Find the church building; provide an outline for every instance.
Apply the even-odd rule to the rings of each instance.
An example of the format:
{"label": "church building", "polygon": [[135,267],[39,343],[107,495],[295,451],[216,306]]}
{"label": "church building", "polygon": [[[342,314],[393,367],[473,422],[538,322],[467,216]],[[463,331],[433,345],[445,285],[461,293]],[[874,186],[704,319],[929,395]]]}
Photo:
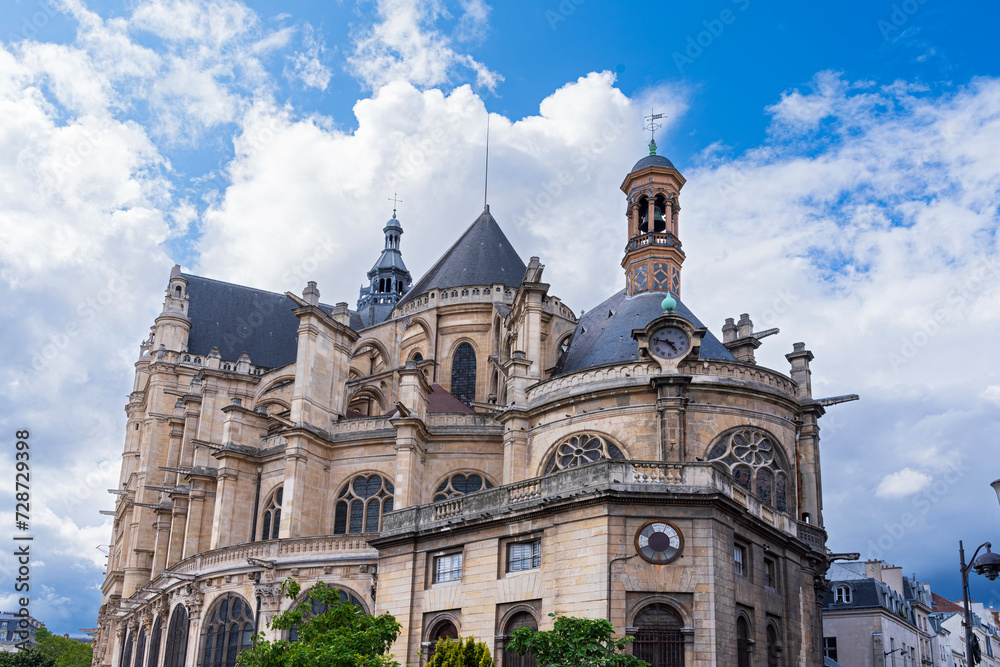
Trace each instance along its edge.
{"label": "church building", "polygon": [[441,637],[472,636],[488,644],[498,667],[532,666],[532,660],[505,650],[516,627],[552,628],[550,613],[610,619],[617,633],[634,637],[629,650],[655,667],[727,665],[822,665],[821,603],[828,563],[822,513],[818,419],[835,400],[812,397],[809,349],[795,342],[784,372],[756,365],[755,351],[775,329],[756,332],[748,314],[728,319],[714,334],[683,300],[680,194],[685,177],[653,145],[623,179],[623,287],[580,317],[549,291],[538,256],[522,260],[487,207],[415,284],[402,258],[402,224],[394,212],[384,228],[385,245],[353,309],[345,302],[325,303],[320,292],[344,293],[345,286],[306,285],[301,293],[272,293],[171,270],[162,309],[141,349],[126,410],[127,431],[109,555],[93,663],[101,667],[231,667],[258,631],[273,639],[287,637],[266,627],[273,615],[297,603],[281,597],[282,580],[332,587],[367,614],[392,613],[403,627],[392,653],[400,663],[421,667]]}

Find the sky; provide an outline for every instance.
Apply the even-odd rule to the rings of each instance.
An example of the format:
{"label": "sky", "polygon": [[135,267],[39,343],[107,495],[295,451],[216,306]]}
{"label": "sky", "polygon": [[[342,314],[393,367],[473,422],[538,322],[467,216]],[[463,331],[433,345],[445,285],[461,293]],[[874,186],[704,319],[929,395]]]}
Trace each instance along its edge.
{"label": "sky", "polygon": [[[14,432],[31,431],[32,613],[58,634],[95,626],[110,522],[98,511],[113,509],[134,361],[160,307],[171,267],[277,292],[299,291],[315,279],[326,303],[355,302],[398,193],[403,256],[416,280],[482,211],[487,112],[491,123],[488,203],[521,257],[540,256],[552,292],[579,314],[621,289],[626,205],[618,186],[633,163],[647,153],[644,114],[666,114],[655,140],[688,180],[681,194],[680,234],[685,247],[683,300],[718,336],[725,318],[749,313],[758,329],[780,327],[758,350],[758,362],[786,373],[793,342],[804,341],[813,353],[813,392],[818,397],[857,393],[862,400],[831,407],[821,421],[824,515],[831,550],[887,560],[951,598],[959,598],[958,541],[970,548],[1000,536],[1000,504],[989,483],[1000,476],[995,439],[1000,428],[1000,260],[996,238],[1000,200],[1000,63],[995,50],[996,3],[928,0],[811,3],[720,0],[696,3],[617,3],[571,0],[487,4],[484,0],[340,0],[336,2],[207,0],[8,0],[0,13],[0,428],[0,520],[5,545],[14,536]],[[973,598],[1000,606],[1000,586],[972,574]],[[12,582],[15,561],[3,547],[0,581]],[[3,583],[0,608],[14,608],[13,585]]]}

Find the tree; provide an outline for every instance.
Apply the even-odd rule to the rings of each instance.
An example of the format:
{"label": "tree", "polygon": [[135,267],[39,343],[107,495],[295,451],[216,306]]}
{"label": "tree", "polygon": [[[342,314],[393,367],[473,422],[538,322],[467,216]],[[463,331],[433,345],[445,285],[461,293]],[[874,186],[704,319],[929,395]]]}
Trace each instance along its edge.
{"label": "tree", "polygon": [[73,640],[50,632],[43,627],[37,630],[35,637],[37,651],[48,659],[52,661],[55,667],[89,667],[92,661],[93,649],[90,644]]}
{"label": "tree", "polygon": [[539,631],[528,628],[519,628],[513,632],[512,637],[505,650],[513,651],[521,655],[528,653],[535,655],[537,667],[648,667],[648,663],[624,652],[631,638],[616,639],[612,637],[613,625],[606,619],[588,619],[548,614],[555,619],[553,631]]}
{"label": "tree", "polygon": [[464,643],[460,639],[456,641],[444,637],[438,641],[434,654],[426,667],[494,667],[494,663],[486,644],[468,637]]}
{"label": "tree", "polygon": [[36,647],[30,649],[21,651],[14,653],[9,653],[0,651],[0,667],[55,667],[54,660],[40,652]]}
{"label": "tree", "polygon": [[[376,617],[367,616],[350,603],[341,603],[339,591],[318,583],[310,589],[302,603],[274,617],[268,625],[273,629],[286,631],[296,627],[298,635],[296,642],[286,640],[266,641],[260,633],[254,646],[239,655],[238,667],[399,667],[387,652],[402,628],[392,615],[386,613]],[[289,577],[284,584],[285,596],[294,601],[302,587]],[[320,613],[313,613],[313,602],[319,603],[317,609],[326,609]]]}

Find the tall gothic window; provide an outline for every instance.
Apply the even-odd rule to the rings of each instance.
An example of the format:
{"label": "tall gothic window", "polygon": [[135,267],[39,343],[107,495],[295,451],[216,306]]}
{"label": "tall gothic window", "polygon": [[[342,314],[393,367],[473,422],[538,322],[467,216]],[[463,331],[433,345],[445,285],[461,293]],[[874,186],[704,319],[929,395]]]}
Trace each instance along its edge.
{"label": "tall gothic window", "polygon": [[205,621],[203,620],[201,661],[199,667],[235,667],[237,656],[251,645],[254,631],[253,616],[250,606],[241,596],[233,593],[226,593],[214,602]]}
{"label": "tall gothic window", "polygon": [[471,473],[467,472],[453,475],[440,484],[435,491],[433,502],[437,502],[447,500],[456,497],[486,489],[493,488],[493,484],[483,476],[478,473]]}
{"label": "tall gothic window", "polygon": [[636,617],[634,623],[637,628],[634,641],[634,655],[640,659],[646,661],[652,667],[684,667],[684,639],[681,632],[682,624],[680,617],[668,606],[657,603],[644,608]]}
{"label": "tall gothic window", "polygon": [[143,667],[144,661],[144,656],[146,648],[147,631],[144,625],[140,630],[137,642],[135,659],[134,663],[135,667]]}
{"label": "tall gothic window", "polygon": [[366,477],[363,475],[356,477],[342,488],[335,506],[334,527],[334,534],[345,534],[376,533],[380,531],[381,516],[385,513],[392,511],[394,488],[391,482],[377,474]]}
{"label": "tall gothic window", "polygon": [[120,667],[132,667],[133,648],[134,638],[133,633],[129,631],[125,644],[120,663]]}
{"label": "tall gothic window", "polygon": [[625,458],[618,446],[605,436],[591,433],[581,433],[569,437],[559,443],[545,468],[545,474],[583,465],[605,459],[612,459],[621,460]]}
{"label": "tall gothic window", "polygon": [[[368,614],[361,600],[355,595],[342,589],[335,588],[324,583],[319,583],[315,586],[323,586],[334,590],[339,594],[340,604],[351,604],[358,608],[364,614]],[[330,609],[327,603],[317,600],[307,600],[302,602],[299,606],[305,605],[307,601],[310,602],[309,608],[304,610],[303,617],[304,621],[312,617],[325,613]],[[298,638],[298,625],[293,625],[289,630],[289,641],[295,642]]]}
{"label": "tall gothic window", "polygon": [[783,512],[788,511],[787,491],[788,477],[788,470],[781,447],[769,432],[751,427],[743,427],[723,433],[710,447],[706,460],[711,461],[720,461],[728,466],[737,485],[756,495],[763,502]]}
{"label": "tall gothic window", "polygon": [[148,667],[158,667],[158,663],[161,640],[162,632],[162,618],[158,616],[154,623],[150,634],[149,655],[147,662]]}
{"label": "tall gothic window", "polygon": [[535,618],[531,613],[524,611],[513,615],[507,623],[503,630],[503,644],[502,667],[535,667],[536,663],[533,654],[527,653],[522,656],[507,648],[514,631],[519,628],[528,628],[533,630],[537,630],[537,622]]}
{"label": "tall gothic window", "polygon": [[767,627],[767,632],[766,636],[767,644],[767,667],[779,667],[780,663],[780,652],[778,632],[776,627],[773,623],[769,623]]}
{"label": "tall gothic window", "polygon": [[173,610],[168,630],[164,661],[164,667],[184,667],[185,663],[189,625],[189,613],[183,605],[179,605]]}
{"label": "tall gothic window", "polygon": [[467,343],[462,343],[456,350],[452,362],[451,387],[451,394],[467,405],[475,400],[476,380],[476,358],[474,349]]}
{"label": "tall gothic window", "polygon": [[283,496],[283,487],[279,487],[271,496],[263,515],[261,540],[279,539],[281,512],[281,508]]}

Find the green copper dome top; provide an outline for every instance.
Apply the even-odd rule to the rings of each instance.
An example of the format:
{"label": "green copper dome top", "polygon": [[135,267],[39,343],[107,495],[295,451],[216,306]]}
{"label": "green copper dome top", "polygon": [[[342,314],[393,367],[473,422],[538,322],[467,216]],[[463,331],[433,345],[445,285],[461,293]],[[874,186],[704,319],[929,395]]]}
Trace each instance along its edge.
{"label": "green copper dome top", "polygon": [[675,311],[677,306],[677,302],[670,292],[667,292],[667,294],[662,301],[661,306],[664,312],[671,312]]}

